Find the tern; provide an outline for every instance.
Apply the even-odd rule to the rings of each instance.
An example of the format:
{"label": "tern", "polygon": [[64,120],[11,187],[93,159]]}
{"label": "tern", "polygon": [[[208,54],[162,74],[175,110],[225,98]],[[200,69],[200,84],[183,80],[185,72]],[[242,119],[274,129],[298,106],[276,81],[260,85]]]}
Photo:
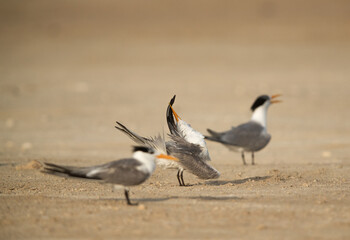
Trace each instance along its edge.
{"label": "tern", "polygon": [[212,179],[220,177],[220,173],[206,162],[210,158],[203,135],[196,131],[188,124],[179,118],[179,117],[173,109],[172,105],[176,99],[174,95],[168,106],[166,113],[167,121],[171,134],[170,133],[171,140],[164,143],[158,140],[160,138],[143,137],[135,133],[119,122],[116,122],[117,124],[116,128],[124,133],[128,136],[135,142],[142,145],[158,149],[161,153],[173,156],[180,161],[169,161],[168,159],[162,158],[156,160],[156,164],[167,169],[178,169],[177,178],[180,186],[186,186],[183,177],[183,171],[186,169],[201,179]]}
{"label": "tern", "polygon": [[143,146],[135,146],[133,149],[133,153],[132,158],[127,158],[114,161],[99,165],[87,167],[63,166],[50,163],[45,163],[45,170],[52,174],[82,178],[100,180],[106,183],[110,183],[117,187],[124,187],[124,193],[128,205],[136,205],[139,203],[132,203],[129,198],[129,187],[141,184],[149,178],[154,171],[156,166],[155,161],[156,158],[164,158],[173,161],[177,161],[179,160],[169,155],[160,154],[156,155],[154,149]]}
{"label": "tern", "polygon": [[214,179],[219,177],[220,173],[206,162],[211,160],[208,149],[206,143],[204,135],[192,128],[191,125],[182,120],[172,107],[175,101],[176,95],[174,95],[172,99],[171,99],[167,108],[166,115],[167,122],[171,137],[173,141],[169,142],[167,146],[168,149],[171,154],[179,159],[182,164],[186,167],[184,168],[179,167],[177,176],[180,185],[185,186],[183,177],[183,173],[185,169],[189,170],[191,173],[197,176],[202,179]]}
{"label": "tern", "polygon": [[264,148],[270,142],[271,136],[267,131],[267,110],[271,104],[280,102],[282,101],[275,99],[281,95],[279,94],[270,96],[266,95],[261,95],[256,99],[251,107],[252,115],[251,120],[236,127],[232,127],[230,130],[222,132],[216,132],[208,128],[207,130],[211,136],[205,136],[205,139],[221,143],[227,147],[231,150],[236,151],[241,153],[242,160],[244,165],[246,165],[245,157],[244,152],[251,152],[252,156],[252,165],[255,165],[254,158],[254,152],[258,151]]}

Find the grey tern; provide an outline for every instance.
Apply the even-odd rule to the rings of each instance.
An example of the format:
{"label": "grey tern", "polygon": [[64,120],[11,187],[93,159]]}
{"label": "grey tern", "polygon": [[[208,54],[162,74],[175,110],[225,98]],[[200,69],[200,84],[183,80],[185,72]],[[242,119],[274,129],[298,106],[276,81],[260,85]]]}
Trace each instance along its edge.
{"label": "grey tern", "polygon": [[129,187],[141,184],[149,178],[156,168],[155,159],[165,158],[171,161],[179,161],[176,158],[163,154],[156,155],[155,151],[151,148],[143,146],[134,146],[132,158],[127,158],[114,161],[99,165],[86,167],[64,166],[51,163],[45,163],[45,170],[52,174],[62,176],[66,176],[90,179],[101,180],[106,183],[112,184],[116,187],[123,187],[126,200],[128,205],[137,205],[137,203],[132,203],[129,198]]}
{"label": "grey tern", "polygon": [[254,158],[254,153],[264,148],[270,142],[271,136],[267,130],[267,110],[271,104],[280,102],[282,101],[275,99],[282,95],[278,94],[270,96],[266,95],[261,95],[256,99],[251,107],[252,115],[251,120],[236,127],[232,127],[230,130],[222,132],[217,132],[207,128],[207,130],[211,136],[204,136],[208,140],[218,142],[226,146],[231,150],[236,151],[241,153],[242,160],[244,165],[246,165],[245,157],[244,152],[251,152],[252,156],[252,165],[255,165]]}

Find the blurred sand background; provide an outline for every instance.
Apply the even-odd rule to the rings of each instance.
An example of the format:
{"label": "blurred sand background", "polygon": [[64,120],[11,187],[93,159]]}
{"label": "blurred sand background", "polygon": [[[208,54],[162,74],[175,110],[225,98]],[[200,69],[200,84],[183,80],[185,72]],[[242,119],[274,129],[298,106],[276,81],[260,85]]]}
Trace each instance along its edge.
{"label": "blurred sand background", "polygon": [[[3,1],[0,10],[0,239],[52,239],[56,238],[85,239],[301,239],[350,239],[350,233],[350,121],[350,96],[350,1],[154,1]],[[243,166],[239,154],[230,152],[221,145],[207,142],[213,164],[221,173],[221,179],[204,182],[185,172],[185,181],[194,185],[183,188],[177,186],[176,171],[157,169],[154,175],[143,185],[132,189],[131,198],[142,204],[134,209],[125,205],[122,192],[112,192],[109,186],[46,175],[26,164],[34,160],[83,166],[102,163],[129,156],[132,142],[113,127],[116,119],[142,135],[150,136],[167,131],[165,111],[170,98],[176,93],[175,111],[196,129],[205,134],[207,128],[225,130],[250,118],[250,107],[257,95],[283,93],[283,103],[270,106],[267,127],[273,138],[267,148],[256,154],[256,166]]]}

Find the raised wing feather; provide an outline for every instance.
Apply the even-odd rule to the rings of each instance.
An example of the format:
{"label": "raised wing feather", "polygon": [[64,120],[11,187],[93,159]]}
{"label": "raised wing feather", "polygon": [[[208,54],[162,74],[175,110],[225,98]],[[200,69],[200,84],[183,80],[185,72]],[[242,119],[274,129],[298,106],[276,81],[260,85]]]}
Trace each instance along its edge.
{"label": "raised wing feather", "polygon": [[200,154],[202,150],[201,146],[197,144],[193,144],[188,142],[181,137],[173,135],[169,135],[173,141],[167,142],[167,147],[171,155],[177,157],[182,165],[189,171],[201,179],[214,179],[219,177],[220,173],[216,169],[211,166],[205,161],[200,158]]}

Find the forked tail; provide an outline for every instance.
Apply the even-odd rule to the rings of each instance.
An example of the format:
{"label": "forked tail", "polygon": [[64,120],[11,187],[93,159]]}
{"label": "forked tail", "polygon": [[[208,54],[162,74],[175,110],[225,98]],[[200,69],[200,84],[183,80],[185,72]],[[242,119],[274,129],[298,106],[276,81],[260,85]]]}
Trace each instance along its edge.
{"label": "forked tail", "polygon": [[207,129],[207,130],[210,135],[211,136],[204,136],[205,138],[206,139],[211,141],[222,142],[221,138],[222,134],[223,133],[216,132],[210,129]]}
{"label": "forked tail", "polygon": [[79,167],[67,166],[63,166],[45,162],[44,165],[45,163],[44,169],[50,174],[62,176],[63,175],[82,178],[96,179],[100,179],[98,177],[90,176],[88,176],[88,174],[91,170],[91,167]]}

